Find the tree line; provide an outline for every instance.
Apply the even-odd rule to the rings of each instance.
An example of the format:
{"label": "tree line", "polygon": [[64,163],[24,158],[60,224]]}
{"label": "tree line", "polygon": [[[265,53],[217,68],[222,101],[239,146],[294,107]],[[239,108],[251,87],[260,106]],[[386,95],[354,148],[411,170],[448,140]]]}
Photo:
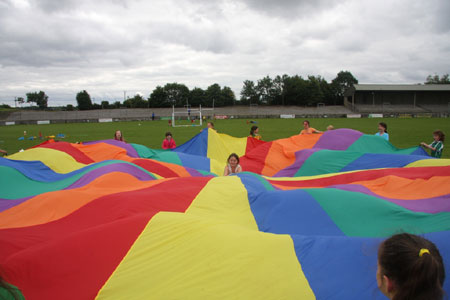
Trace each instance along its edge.
{"label": "tree line", "polygon": [[191,90],[186,85],[178,83],[168,83],[163,86],[157,86],[152,92],[146,100],[142,95],[137,94],[133,97],[125,100],[121,103],[117,101],[111,104],[107,101],[103,101],[97,106],[93,104],[87,91],[82,91],[78,93],[76,98],[79,110],[86,110],[100,108],[150,108],[180,106],[217,106],[230,106],[235,104],[236,98],[234,93],[231,88],[226,86],[222,87],[216,83],[211,85],[206,89],[202,89],[197,87]]}
{"label": "tree line", "polygon": [[322,76],[308,76],[307,78],[297,75],[292,76],[284,75],[271,78],[267,76],[254,82],[255,81],[245,80],[241,92],[241,104],[246,105],[287,105],[310,106],[320,103],[327,105],[339,105],[343,104],[343,95],[345,91],[353,85],[359,82],[349,71],[340,71],[337,75],[331,82],[327,82]]}
{"label": "tree line", "polygon": [[[312,106],[321,103],[328,105],[343,105],[343,96],[346,90],[359,81],[348,71],[340,71],[332,81],[328,82],[321,76],[308,76],[304,78],[298,75],[291,76],[287,75],[278,75],[273,78],[266,76],[256,81],[245,80],[238,100],[231,88],[226,86],[221,87],[217,82],[204,89],[196,87],[191,90],[184,84],[176,83],[168,83],[163,86],[157,86],[146,99],[141,93],[126,99],[122,102],[118,101],[112,103],[104,100],[99,103],[93,103],[89,93],[85,90],[79,92],[76,96],[77,107],[71,104],[67,105],[64,109],[69,110],[80,110],[126,108],[152,108],[178,106],[190,106],[197,107],[201,105],[207,107],[216,107],[238,105],[285,105]],[[20,104],[27,103],[34,104],[40,109],[46,109],[48,105],[48,97],[44,91],[26,93],[26,100],[22,97],[18,97],[15,101]],[[428,75],[424,84],[450,84],[450,78],[449,74],[440,75]]]}
{"label": "tree line", "polygon": [[267,76],[256,81],[245,80],[241,92],[241,96],[238,101],[232,89],[226,86],[222,87],[216,83],[205,89],[196,87],[191,90],[184,84],[176,83],[168,83],[164,86],[157,86],[152,92],[147,99],[138,94],[131,98],[126,99],[123,103],[117,102],[111,104],[105,100],[98,104],[93,104],[87,91],[82,91],[77,94],[78,109],[85,110],[103,108],[141,108],[181,106],[195,106],[216,107],[238,105],[298,105],[309,106],[321,103],[328,105],[339,105],[343,103],[343,93],[350,87],[359,81],[348,71],[341,71],[329,84],[322,76],[310,76],[303,78],[298,75],[292,76],[284,75],[273,78]]}

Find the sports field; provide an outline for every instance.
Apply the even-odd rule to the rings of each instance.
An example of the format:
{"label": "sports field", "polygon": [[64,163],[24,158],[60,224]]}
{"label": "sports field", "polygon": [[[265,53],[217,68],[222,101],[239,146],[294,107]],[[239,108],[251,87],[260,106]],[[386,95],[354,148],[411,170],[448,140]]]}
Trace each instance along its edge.
{"label": "sports field", "polygon": [[[201,127],[181,127],[173,128],[169,126],[167,121],[147,121],[143,122],[90,123],[36,125],[27,125],[5,126],[0,127],[0,148],[7,150],[9,154],[31,147],[43,141],[38,139],[28,140],[30,136],[38,137],[40,131],[44,137],[62,133],[67,137],[63,140],[69,142],[77,142],[108,139],[113,138],[115,130],[121,129],[127,142],[142,144],[152,148],[160,148],[165,132],[171,131],[178,145],[182,144],[200,132]],[[400,149],[418,145],[421,141],[432,143],[432,132],[438,128],[449,136],[450,132],[450,119],[446,118],[400,119],[333,119],[319,118],[310,120],[311,126],[319,130],[325,130],[327,126],[331,124],[336,128],[348,128],[355,129],[371,135],[377,131],[377,123],[383,121],[387,123],[391,143]],[[260,133],[265,141],[289,137],[300,132],[303,119],[257,119],[255,125],[260,126]],[[228,134],[237,137],[243,137],[247,136],[252,125],[248,119],[236,119],[232,120],[214,120],[215,127],[219,132]],[[443,153],[443,158],[450,158],[450,151],[447,147]],[[24,140],[20,141],[19,138],[24,136],[24,131],[28,132]]]}

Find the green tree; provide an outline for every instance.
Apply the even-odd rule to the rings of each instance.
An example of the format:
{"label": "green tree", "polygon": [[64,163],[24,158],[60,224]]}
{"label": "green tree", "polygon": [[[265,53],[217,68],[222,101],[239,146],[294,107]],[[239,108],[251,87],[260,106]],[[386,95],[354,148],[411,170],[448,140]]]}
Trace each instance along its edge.
{"label": "green tree", "polygon": [[274,86],[273,81],[269,76],[267,76],[257,81],[256,90],[258,94],[258,98],[259,98],[262,104],[271,104],[275,101],[276,95],[276,90]]}
{"label": "green tree", "polygon": [[206,89],[205,93],[207,101],[207,105],[213,107],[211,106],[217,107],[224,106],[225,102],[222,96],[222,92],[221,88],[219,84],[216,83],[211,85]]}
{"label": "green tree", "polygon": [[319,76],[316,78],[318,78],[320,86],[323,96],[323,98],[321,102],[325,103],[327,105],[336,105],[338,99],[335,94],[332,84],[328,83],[323,77]]}
{"label": "green tree", "polygon": [[225,106],[231,106],[235,104],[236,98],[234,93],[230,87],[224,86],[221,91],[221,97]]}
{"label": "green tree", "polygon": [[434,75],[429,75],[427,76],[425,84],[450,84],[450,79],[449,74],[445,74],[440,77],[440,76],[436,74]]}
{"label": "green tree", "polygon": [[121,107],[121,105],[120,101],[116,101],[113,103],[111,108],[116,108],[116,109]]}
{"label": "green tree", "polygon": [[343,103],[343,98],[345,91],[346,91],[355,84],[357,84],[358,80],[353,76],[351,72],[347,71],[340,71],[335,79],[332,80],[332,84],[334,91],[335,95],[337,98],[339,102],[339,104]]}
{"label": "green tree", "polygon": [[69,111],[74,111],[74,106],[72,104],[68,104],[66,107],[66,110]]}
{"label": "green tree", "polygon": [[189,101],[190,105],[195,106],[203,105],[204,106],[208,104],[206,104],[207,102],[206,93],[203,89],[196,87],[190,91],[189,96]]}
{"label": "green tree", "polygon": [[318,103],[322,103],[324,98],[324,96],[323,92],[321,88],[321,83],[322,79],[320,76],[314,77],[316,76],[308,76],[308,79],[306,83],[306,103],[308,106],[315,105]]}
{"label": "green tree", "polygon": [[170,107],[170,102],[169,104],[167,94],[164,88],[160,86],[157,86],[152,92],[149,98],[151,108],[152,107]]}
{"label": "green tree", "polygon": [[109,106],[109,101],[101,101],[101,105],[102,109],[108,109],[110,105]]}
{"label": "green tree", "polygon": [[285,83],[285,105],[307,105],[306,90],[307,81],[300,76],[297,75],[286,78]]}
{"label": "green tree", "polygon": [[259,96],[254,82],[249,80],[245,80],[243,83],[243,87],[240,94],[241,94],[241,104],[258,104],[259,102]]}
{"label": "green tree", "polygon": [[144,99],[142,95],[138,94],[135,95],[135,96],[124,101],[124,106],[128,108],[147,108],[148,106],[148,101]]}
{"label": "green tree", "polygon": [[137,93],[134,97],[129,99],[132,103],[132,107],[135,108],[148,108],[149,106],[149,105],[148,101],[144,99],[142,95],[138,94]]}
{"label": "green tree", "polygon": [[38,92],[28,93],[26,94],[27,98],[27,103],[35,103],[40,109],[44,109],[47,108],[48,102],[48,96],[42,91]]}
{"label": "green tree", "polygon": [[285,89],[286,82],[289,78],[289,76],[285,74],[281,76],[279,75],[278,75],[274,78],[273,82],[273,86],[275,98],[273,102],[270,104],[277,105],[285,105],[285,97],[286,87]]}
{"label": "green tree", "polygon": [[84,91],[80,91],[76,96],[76,100],[78,105],[78,109],[81,110],[88,110],[93,109],[92,101],[90,96],[86,90],[82,90]]}
{"label": "green tree", "polygon": [[189,96],[189,90],[187,86],[183,84],[175,83],[167,83],[164,87],[165,93],[167,96],[166,102],[171,106],[173,105],[178,106],[182,106],[188,104]]}

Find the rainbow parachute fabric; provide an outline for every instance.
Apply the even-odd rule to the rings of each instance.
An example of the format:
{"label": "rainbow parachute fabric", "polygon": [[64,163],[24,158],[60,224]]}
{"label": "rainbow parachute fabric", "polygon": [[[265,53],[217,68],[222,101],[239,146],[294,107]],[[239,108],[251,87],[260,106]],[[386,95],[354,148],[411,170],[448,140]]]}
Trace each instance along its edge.
{"label": "rainbow parachute fabric", "polygon": [[[377,249],[380,241],[393,234],[404,231],[423,235],[437,245],[443,256],[446,272],[450,275],[450,160],[430,158],[421,148],[397,149],[384,139],[347,129],[339,129],[322,134],[304,135],[268,142],[247,138],[236,138],[210,130],[206,130],[172,151],[155,150],[139,145],[110,140],[74,144],[51,141],[0,160],[0,270],[7,281],[19,287],[27,299],[384,299],[376,283]],[[227,157],[233,151],[242,157],[240,163],[245,172],[233,176],[221,177]],[[443,289],[450,294],[450,281],[447,276]]]}

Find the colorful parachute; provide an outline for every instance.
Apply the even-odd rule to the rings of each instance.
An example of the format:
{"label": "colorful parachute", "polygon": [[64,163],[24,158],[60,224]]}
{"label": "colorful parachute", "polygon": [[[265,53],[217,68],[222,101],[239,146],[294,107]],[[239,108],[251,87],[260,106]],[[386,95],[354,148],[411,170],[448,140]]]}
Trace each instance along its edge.
{"label": "colorful parachute", "polygon": [[[27,299],[384,299],[377,289],[375,276],[378,243],[391,234],[405,231],[423,235],[438,245],[445,262],[446,272],[450,275],[450,160],[430,158],[420,147],[398,150],[383,139],[347,129],[341,129],[315,135],[299,136],[268,142],[245,138],[234,138],[211,130],[205,131],[172,151],[153,150],[143,146],[110,140],[75,144],[64,142],[48,142],[0,160],[0,269],[6,280],[19,287]],[[235,176],[222,177],[226,159],[231,152],[241,155],[241,164],[245,172]],[[444,288],[450,294],[450,281],[447,276]]]}

